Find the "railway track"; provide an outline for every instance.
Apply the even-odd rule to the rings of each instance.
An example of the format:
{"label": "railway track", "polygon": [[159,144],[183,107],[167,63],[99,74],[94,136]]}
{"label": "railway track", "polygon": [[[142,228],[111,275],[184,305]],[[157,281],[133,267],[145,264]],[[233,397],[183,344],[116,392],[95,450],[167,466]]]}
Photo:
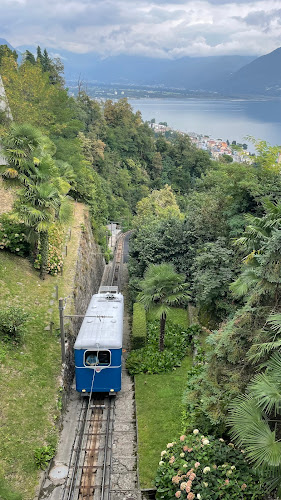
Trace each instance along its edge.
{"label": "railway track", "polygon": [[[68,469],[68,474],[63,489],[61,500],[114,500],[114,496],[111,497],[111,476],[112,446],[114,423],[115,397],[106,396],[106,397],[95,395],[91,392],[89,399],[85,399],[82,404],[75,437],[72,448]],[[117,241],[112,265],[106,281],[105,285],[121,287],[122,275],[123,254],[124,240],[127,233],[120,235]],[[93,377],[92,388],[94,381],[94,373]]]}
{"label": "railway track", "polygon": [[110,500],[110,484],[113,430],[115,402],[113,397],[97,398],[90,397],[88,401],[83,403],[80,416],[78,429],[75,438],[69,465],[69,472],[65,483],[62,500]]}

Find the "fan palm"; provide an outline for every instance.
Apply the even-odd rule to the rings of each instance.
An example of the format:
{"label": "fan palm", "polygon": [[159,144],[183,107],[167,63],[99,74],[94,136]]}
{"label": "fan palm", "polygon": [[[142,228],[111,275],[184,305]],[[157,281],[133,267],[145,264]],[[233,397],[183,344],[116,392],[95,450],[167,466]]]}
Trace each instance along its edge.
{"label": "fan palm", "polygon": [[278,487],[280,495],[281,491],[281,444],[280,440],[281,428],[280,422],[281,408],[281,352],[275,352],[269,361],[266,371],[255,376],[250,383],[247,389],[247,393],[235,399],[230,406],[230,414],[228,421],[231,427],[231,432],[234,440],[245,450],[246,456],[255,466],[261,468],[271,488]]}
{"label": "fan palm", "polygon": [[151,264],[148,268],[140,285],[141,291],[138,296],[138,300],[143,304],[146,310],[149,310],[156,307],[156,313],[160,320],[159,350],[164,351],[165,326],[166,326],[167,313],[171,306],[181,303],[189,299],[189,295],[187,291],[187,286],[184,275],[177,274],[171,264],[164,263],[159,265]]}
{"label": "fan palm", "polygon": [[268,201],[263,202],[266,213],[263,217],[256,217],[252,215],[247,215],[246,219],[248,223],[242,236],[235,241],[236,245],[240,246],[247,254],[244,260],[245,266],[244,270],[235,282],[230,287],[236,296],[241,297],[246,295],[255,289],[261,294],[275,289],[276,282],[279,283],[280,268],[277,269],[280,258],[280,252],[281,240],[280,236],[281,224],[281,204]]}

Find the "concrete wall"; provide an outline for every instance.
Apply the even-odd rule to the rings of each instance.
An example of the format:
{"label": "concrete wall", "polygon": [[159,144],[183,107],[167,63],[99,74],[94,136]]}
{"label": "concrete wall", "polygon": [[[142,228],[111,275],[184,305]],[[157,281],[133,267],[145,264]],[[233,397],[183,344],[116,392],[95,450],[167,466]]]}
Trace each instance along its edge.
{"label": "concrete wall", "polygon": [[[84,315],[91,299],[92,295],[98,291],[102,277],[105,265],[105,261],[100,248],[95,241],[93,235],[88,214],[85,212],[85,218],[79,244],[73,290],[73,304],[71,314],[75,314]],[[77,318],[73,318],[68,323],[66,328],[67,336],[66,363],[63,376],[63,384],[67,392],[73,380],[75,364],[74,364],[73,347],[83,319]]]}

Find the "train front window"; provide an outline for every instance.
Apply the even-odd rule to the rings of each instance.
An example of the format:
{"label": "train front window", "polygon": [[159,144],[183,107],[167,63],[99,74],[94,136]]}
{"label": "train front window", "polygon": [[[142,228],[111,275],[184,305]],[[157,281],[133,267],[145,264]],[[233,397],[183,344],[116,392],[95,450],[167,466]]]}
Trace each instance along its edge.
{"label": "train front window", "polygon": [[106,366],[110,365],[110,351],[87,351],[85,355],[85,365],[90,367],[99,366]]}

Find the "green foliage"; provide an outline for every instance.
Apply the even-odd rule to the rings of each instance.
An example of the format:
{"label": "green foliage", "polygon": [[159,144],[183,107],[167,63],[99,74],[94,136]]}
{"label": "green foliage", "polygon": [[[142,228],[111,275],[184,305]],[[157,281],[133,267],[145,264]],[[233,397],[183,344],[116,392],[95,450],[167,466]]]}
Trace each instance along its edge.
{"label": "green foliage", "polygon": [[207,243],[198,250],[197,255],[194,259],[192,268],[193,274],[193,294],[197,303],[202,307],[207,307],[210,312],[216,317],[212,319],[222,320],[230,311],[229,284],[233,277],[234,272],[233,251],[227,248],[225,238],[219,238],[214,242]]}
{"label": "green foliage", "polygon": [[200,329],[197,325],[187,328],[183,328],[167,320],[167,331],[165,337],[165,348],[163,352],[159,352],[159,323],[156,321],[149,322],[147,326],[147,343],[146,347],[131,351],[127,359],[126,366],[131,376],[139,373],[146,373],[150,374],[157,373],[162,373],[170,371],[181,365],[181,361],[186,355],[191,343],[193,337]]}
{"label": "green foliage", "polygon": [[26,331],[26,322],[28,318],[28,314],[21,308],[14,306],[3,308],[0,312],[0,339],[6,342],[10,342],[18,344],[23,340],[24,335]]}
{"label": "green foliage", "polygon": [[39,447],[35,449],[34,453],[34,457],[35,463],[38,469],[40,469],[45,470],[48,465],[50,461],[54,456],[56,451],[54,446],[52,445],[47,445],[45,446]]}
{"label": "green foliage", "polygon": [[185,498],[192,500],[196,498],[209,499],[258,499],[265,498],[258,475],[246,462],[242,452],[235,449],[232,443],[226,444],[222,438],[218,439],[211,436],[202,436],[197,428],[190,434],[181,436],[179,440],[167,444],[167,448],[161,452],[161,458],[155,481],[157,490],[156,499],[170,500],[174,498]]}
{"label": "green foliage", "polygon": [[133,312],[132,335],[132,349],[138,349],[144,347],[146,343],[146,315],[145,310],[143,305],[139,303],[135,303],[133,307]]}
{"label": "green foliage", "polygon": [[[65,235],[65,230],[63,226],[59,224],[54,224],[49,228],[48,235],[48,249],[47,266],[46,271],[50,274],[54,276],[61,272],[63,264],[63,246]],[[34,264],[35,269],[40,269],[41,265],[41,245],[39,240],[38,251]]]}
{"label": "green foliage", "polygon": [[280,351],[274,353],[270,359],[265,372],[257,374],[251,381],[247,388],[247,393],[236,398],[230,405],[230,414],[228,421],[231,426],[231,432],[234,439],[239,446],[243,446],[247,457],[255,466],[263,470],[267,484],[270,489],[278,488],[278,494],[281,494],[281,482],[280,478],[281,462],[281,445],[279,439],[281,429],[280,425],[281,403],[281,358]]}
{"label": "green foliage", "polygon": [[21,223],[14,223],[11,218],[7,215],[2,215],[0,218],[0,249],[5,249],[20,256],[24,257],[28,255],[30,250],[30,246],[27,240],[27,233],[25,225]]}

